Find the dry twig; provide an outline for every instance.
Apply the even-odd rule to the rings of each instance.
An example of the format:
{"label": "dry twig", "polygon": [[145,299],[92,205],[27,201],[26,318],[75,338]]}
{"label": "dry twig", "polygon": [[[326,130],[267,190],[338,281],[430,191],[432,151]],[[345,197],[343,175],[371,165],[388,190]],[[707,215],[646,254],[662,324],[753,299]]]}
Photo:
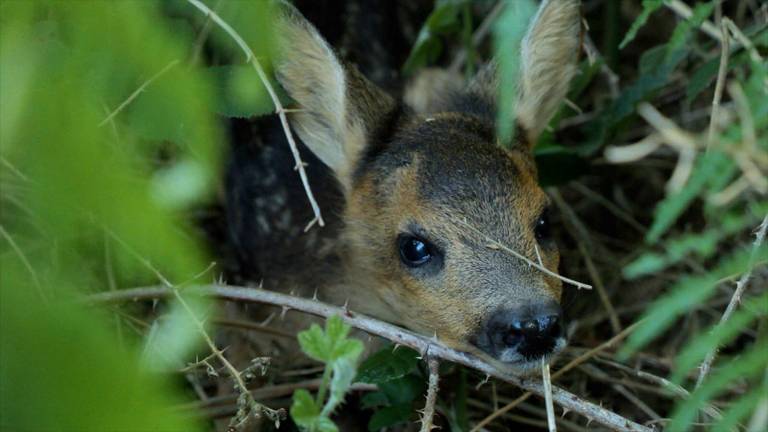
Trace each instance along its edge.
{"label": "dry twig", "polygon": [[[544,391],[542,383],[538,380],[518,376],[502,370],[476,355],[448,348],[432,338],[419,335],[391,324],[351,312],[347,308],[329,305],[310,299],[301,298],[262,289],[216,285],[188,286],[186,291],[232,301],[268,304],[296,310],[321,317],[340,316],[347,324],[363,331],[383,337],[397,344],[409,347],[423,353],[429,352],[429,355],[469,367],[517,386],[543,397]],[[583,399],[565,390],[555,386],[553,390],[553,401],[565,409],[575,412],[617,431],[634,431],[651,432],[651,429],[623,417],[611,411]],[[172,290],[164,286],[128,289],[115,292],[104,292],[88,297],[89,302],[104,303],[134,300],[164,298],[173,295]]]}
{"label": "dry twig", "polygon": [[[624,330],[609,340],[600,345],[585,352],[585,353],[574,359],[552,375],[551,379],[555,380],[567,372],[588,360],[604,350],[611,347],[628,336],[637,327],[639,323],[635,323]],[[505,414],[529,398],[533,393],[527,392],[522,395],[501,408],[489,415],[476,425],[473,428],[470,432],[478,432],[485,426],[495,419]]]}
{"label": "dry twig", "polygon": [[[752,273],[759,248],[761,247],[766,235],[766,231],[768,231],[768,216],[767,214],[758,228],[753,245],[751,255],[749,260],[748,269],[739,279],[732,297],[722,316],[718,325],[722,326],[728,321],[739,303],[747,286]],[[717,354],[717,348],[708,353],[701,365],[699,374],[696,384],[696,388],[701,386],[709,372]]]}
{"label": "dry twig", "polygon": [[427,362],[429,370],[428,386],[426,398],[425,406],[422,412],[420,432],[428,432],[435,428],[434,423],[435,407],[437,398],[439,375],[439,360],[433,357],[428,357]]}
{"label": "dry twig", "polygon": [[[712,103],[712,109],[710,119],[707,147],[707,151],[714,141],[717,130],[717,124],[719,117],[719,110],[724,88],[725,80],[727,73],[728,63],[730,52],[730,41],[725,22],[719,22],[722,37],[721,44],[721,54],[715,90]],[[717,9],[721,8],[720,2]]]}
{"label": "dry twig", "polygon": [[546,359],[542,359],[542,380],[544,387],[545,402],[548,428],[549,432],[556,432],[557,430],[555,419],[554,408],[552,398],[552,387],[549,364]]}
{"label": "dry twig", "polygon": [[217,14],[199,0],[186,0],[191,4],[205,14],[224,30],[236,43],[246,55],[246,61],[252,65],[269,95],[275,107],[275,111],[279,118],[287,141],[293,156],[295,164],[294,169],[298,171],[306,195],[314,212],[314,219],[306,225],[305,231],[309,230],[316,222],[321,228],[325,224],[318,204],[312,192],[305,169],[305,164],[302,160],[288,122],[285,110],[261,65],[251,49],[240,35],[227,23]]}
{"label": "dry twig", "polygon": [[467,222],[459,219],[460,224],[466,227],[486,241],[489,242],[489,247],[501,250],[510,254],[543,272],[548,275],[556,278],[562,281],[575,286],[580,289],[592,289],[592,286],[560,275],[535,262],[500,242],[488,236]]}

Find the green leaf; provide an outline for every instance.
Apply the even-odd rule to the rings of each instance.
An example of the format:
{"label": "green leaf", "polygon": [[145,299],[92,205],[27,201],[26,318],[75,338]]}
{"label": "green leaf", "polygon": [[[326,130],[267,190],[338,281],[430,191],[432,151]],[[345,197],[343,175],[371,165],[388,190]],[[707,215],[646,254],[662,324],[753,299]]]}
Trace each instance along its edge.
{"label": "green leaf", "polygon": [[464,4],[468,3],[468,0],[438,0],[433,10],[425,22],[420,31],[416,41],[403,67],[404,74],[410,74],[418,69],[436,61],[442,52],[443,46],[439,36],[457,31],[461,26],[459,14]]}
{"label": "green leaf", "polygon": [[401,404],[385,407],[375,412],[371,418],[368,425],[368,430],[372,432],[377,431],[403,423],[408,422],[413,415],[414,411],[411,403]]}
{"label": "green leaf", "polygon": [[386,396],[389,403],[395,405],[403,403],[411,403],[425,393],[426,385],[424,379],[419,376],[412,374],[398,379],[380,383],[379,387]]}
{"label": "green leaf", "polygon": [[701,3],[696,6],[690,19],[682,21],[677,25],[669,42],[661,47],[655,47],[645,53],[641,59],[640,65],[645,73],[641,73],[636,81],[624,89],[616,100],[607,108],[603,112],[597,120],[586,125],[590,129],[586,131],[587,139],[579,148],[580,153],[584,155],[590,155],[600,148],[618,126],[635,111],[636,105],[666,85],[671,74],[680,62],[685,59],[690,49],[687,43],[692,30],[699,26],[711,13],[713,8],[713,3]]}
{"label": "green leaf", "polygon": [[709,257],[717,251],[717,245],[728,236],[736,234],[749,227],[756,225],[768,210],[768,203],[756,203],[748,211],[741,209],[735,212],[730,212],[714,221],[708,229],[700,233],[689,234],[668,240],[664,243],[663,252],[659,253],[648,252],[642,255],[624,268],[623,272],[626,279],[632,279],[659,271],[672,265],[693,254],[697,257],[703,259]]}
{"label": "green leaf", "polygon": [[[693,72],[688,81],[686,88],[686,102],[691,103],[694,99],[711,85],[716,78],[719,69],[720,61],[720,57],[718,56],[698,67]],[[745,64],[749,54],[745,52],[741,52],[728,60],[727,70],[732,70]]]}
{"label": "green leaf", "polygon": [[700,406],[728,387],[736,379],[749,379],[757,375],[762,375],[768,365],[768,350],[761,346],[753,346],[751,350],[736,359],[729,362],[722,367],[709,378],[685,400],[677,406],[672,415],[672,421],[669,425],[670,432],[680,432],[689,430],[694,422]]}
{"label": "green leaf", "polygon": [[322,414],[327,417],[334,411],[337,406],[343,402],[344,396],[351,384],[356,374],[356,361],[357,357],[344,356],[336,360],[333,364],[333,375],[330,388],[330,395],[323,409]]}
{"label": "green leaf", "polygon": [[330,348],[328,345],[325,335],[319,325],[315,324],[312,324],[309,329],[299,333],[298,336],[298,341],[303,352],[313,359],[323,362],[327,362],[330,356]]}
{"label": "green leaf", "polygon": [[419,354],[415,351],[409,348],[399,347],[395,350],[388,346],[367,358],[360,367],[356,381],[377,384],[400,378],[410,373],[416,369]]}
{"label": "green leaf", "polygon": [[58,280],[56,300],[46,305],[40,300],[25,268],[4,258],[0,263],[0,285],[3,291],[0,306],[0,414],[3,430],[26,431],[71,431],[138,430],[187,431],[202,430],[200,425],[171,408],[184,402],[174,395],[170,376],[151,373],[142,367],[135,349],[122,348],[104,316],[91,307],[83,307],[79,291],[64,279]]}
{"label": "green leaf", "polygon": [[761,400],[768,397],[768,385],[764,385],[755,389],[749,393],[740,397],[724,412],[721,420],[712,427],[712,432],[730,432],[736,429],[740,421],[750,415]]}
{"label": "green leaf", "polygon": [[315,424],[320,415],[320,409],[316,404],[314,400],[308,391],[304,389],[297,389],[293,395],[293,402],[290,411],[291,416],[297,425],[303,427],[308,428]]}
{"label": "green leaf", "polygon": [[380,391],[376,391],[365,394],[361,399],[361,408],[368,409],[388,404],[388,400],[386,395]]}
{"label": "green leaf", "polygon": [[[255,70],[251,65],[228,65],[211,67],[206,70],[209,74],[217,92],[215,111],[220,114],[230,117],[245,118],[268,114],[274,112],[274,106]],[[280,102],[286,103],[288,99],[279,85],[275,81],[271,82],[274,89],[279,91]]]}
{"label": "green leaf", "polygon": [[622,49],[634,39],[639,29],[643,27],[652,13],[661,7],[663,4],[663,0],[643,0],[642,4],[643,8],[642,12],[638,16],[632,24],[619,46],[619,49]]}
{"label": "green leaf", "polygon": [[298,338],[302,350],[309,356],[314,359],[322,362],[331,364],[338,359],[344,357],[355,359],[363,352],[363,346],[361,342],[355,339],[348,339],[345,337],[349,334],[350,328],[339,316],[331,316],[326,322],[326,328],[324,332],[317,324],[313,324],[308,330],[299,333]]}

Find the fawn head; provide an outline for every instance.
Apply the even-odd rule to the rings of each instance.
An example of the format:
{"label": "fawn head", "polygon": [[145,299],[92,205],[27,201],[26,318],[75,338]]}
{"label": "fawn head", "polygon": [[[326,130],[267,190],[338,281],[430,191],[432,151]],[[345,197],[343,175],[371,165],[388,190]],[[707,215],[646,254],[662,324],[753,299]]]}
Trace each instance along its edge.
{"label": "fawn head", "polygon": [[341,62],[314,28],[292,9],[280,15],[281,55],[275,66],[277,78],[301,109],[290,114],[291,125],[308,148],[335,173],[345,197],[344,226],[340,239],[346,283],[357,291],[349,300],[353,309],[403,324],[461,350],[473,352],[521,371],[537,366],[540,359],[560,351],[565,344],[560,300],[562,287],[560,280],[539,270],[509,250],[556,273],[560,256],[548,230],[548,198],[538,184],[532,149],[542,131],[563,100],[576,67],[580,41],[579,0],[544,0],[523,39],[520,79],[516,105],[517,137],[510,147],[503,149],[495,136],[497,81],[493,66],[486,67],[465,89],[447,94],[437,92],[436,113],[417,113],[375,87],[350,66]]}

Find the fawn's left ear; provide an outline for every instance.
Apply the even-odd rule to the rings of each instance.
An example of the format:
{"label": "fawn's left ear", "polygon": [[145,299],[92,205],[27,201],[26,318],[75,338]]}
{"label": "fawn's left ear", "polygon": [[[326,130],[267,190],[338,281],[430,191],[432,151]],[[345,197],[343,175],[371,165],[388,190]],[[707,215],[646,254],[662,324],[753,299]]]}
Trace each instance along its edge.
{"label": "fawn's left ear", "polygon": [[275,59],[275,76],[288,93],[299,104],[299,109],[289,114],[291,125],[304,143],[320,160],[332,169],[345,190],[349,190],[351,183],[351,174],[369,143],[370,136],[387,113],[393,110],[395,104],[391,98],[363,77],[354,67],[343,64],[337,57],[332,49],[312,25],[291,5],[284,3],[277,17],[277,33],[281,56]]}
{"label": "fawn's left ear", "polygon": [[[576,71],[580,47],[581,29],[580,0],[543,0],[528,29],[521,46],[521,69],[517,100],[515,106],[517,120],[527,134],[527,140],[531,146],[535,144],[539,136],[564,100],[569,88],[570,82]],[[483,97],[494,101],[498,94],[498,82],[494,64],[478,73],[469,90],[479,93]]]}

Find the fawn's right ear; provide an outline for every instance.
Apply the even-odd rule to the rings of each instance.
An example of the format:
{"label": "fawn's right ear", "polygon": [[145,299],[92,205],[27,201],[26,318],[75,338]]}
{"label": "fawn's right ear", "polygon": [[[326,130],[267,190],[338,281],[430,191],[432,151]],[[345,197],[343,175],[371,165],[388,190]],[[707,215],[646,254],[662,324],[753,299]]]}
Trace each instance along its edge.
{"label": "fawn's right ear", "polygon": [[[565,99],[572,78],[576,73],[581,41],[581,27],[580,0],[542,0],[536,13],[521,44],[520,76],[517,90],[516,113],[517,118],[527,135],[529,145],[534,145],[549,121]],[[478,73],[469,90],[478,94],[486,100],[495,101],[499,85],[495,62]]]}
{"label": "fawn's right ear", "polygon": [[352,172],[369,141],[369,136],[388,112],[396,105],[391,98],[367,80],[352,66],[347,66],[341,63],[331,48],[313,26],[293,6],[285,5],[280,10],[276,30],[279,52],[275,64],[276,77],[288,93],[299,105],[298,110],[290,113],[291,124],[303,142],[319,159],[333,170],[344,188],[349,191]]}

